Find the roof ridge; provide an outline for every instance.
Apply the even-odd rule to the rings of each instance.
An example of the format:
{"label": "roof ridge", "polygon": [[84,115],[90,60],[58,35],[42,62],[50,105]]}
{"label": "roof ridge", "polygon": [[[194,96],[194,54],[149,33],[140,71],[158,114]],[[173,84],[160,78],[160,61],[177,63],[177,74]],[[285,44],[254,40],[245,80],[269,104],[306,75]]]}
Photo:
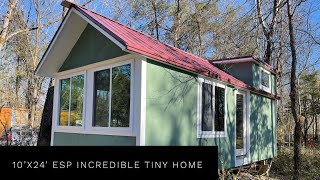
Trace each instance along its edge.
{"label": "roof ridge", "polygon": [[209,61],[207,59],[200,57],[196,55],[183,50],[173,46],[164,42],[162,42],[147,34],[137,30],[127,25],[121,23],[105,16],[89,9],[79,5],[75,4],[73,4],[80,8],[84,9],[93,13],[107,19],[111,21],[127,28],[136,32],[140,34],[148,37],[156,41],[172,48],[183,52],[188,54],[196,58],[198,58],[205,61]]}
{"label": "roof ridge", "polygon": [[93,13],[107,19],[120,25],[130,29],[143,35],[145,35],[151,38],[156,40],[156,39],[149,35],[141,32],[127,25],[121,23],[110,18],[96,12],[82,6],[76,4],[74,4],[80,8],[84,9]]}

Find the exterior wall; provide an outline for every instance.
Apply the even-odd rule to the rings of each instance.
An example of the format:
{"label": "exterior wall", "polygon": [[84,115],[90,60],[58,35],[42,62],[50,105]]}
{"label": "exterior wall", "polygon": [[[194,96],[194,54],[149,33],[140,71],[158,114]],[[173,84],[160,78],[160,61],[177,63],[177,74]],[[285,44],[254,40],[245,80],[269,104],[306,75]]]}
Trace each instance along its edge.
{"label": "exterior wall", "polygon": [[232,88],[227,87],[227,137],[219,138],[197,139],[197,96],[198,90],[197,77],[192,74],[160,64],[151,60],[147,60],[147,78],[146,83],[147,87],[146,104],[146,145],[175,146],[198,146],[196,145],[206,146],[219,145],[219,158],[224,161],[226,167],[230,167],[234,166],[234,151],[235,145],[233,140],[234,136],[234,97]]}
{"label": "exterior wall", "polygon": [[110,40],[102,34],[92,26],[88,24],[75,45],[59,70],[59,72],[72,69],[83,66],[110,59],[124,55],[128,54],[122,50]]}
{"label": "exterior wall", "polygon": [[[252,63],[253,84],[252,82],[253,87],[259,89],[260,87],[260,66],[258,64],[254,63]],[[274,74],[272,72],[271,75],[271,94],[275,94],[276,92],[276,78]]]}
{"label": "exterior wall", "polygon": [[[123,61],[129,60],[129,57],[123,56],[128,54],[122,50],[92,26],[88,24],[87,26],[58,72],[74,69],[99,62],[108,62],[108,60],[113,59],[112,62],[120,63],[121,58],[116,61],[112,58],[123,57]],[[62,130],[57,131],[56,123],[57,119],[54,114],[53,118],[54,124],[52,134],[53,139],[50,145],[59,146],[68,145],[75,146],[136,146],[136,137],[132,136],[114,135],[101,135],[107,133],[103,132],[96,132],[88,134],[84,131]],[[59,98],[55,98],[55,104],[57,104]],[[87,84],[86,88],[89,88],[88,83]],[[58,89],[58,88],[55,88],[55,92]],[[63,74],[64,76],[69,74]],[[57,80],[56,85],[58,87],[57,82]],[[58,78],[59,76],[55,77]]]}
{"label": "exterior wall", "polygon": [[[209,138],[197,139],[197,93],[197,77],[192,74],[161,64],[148,59],[147,70],[146,121],[146,145],[181,146],[198,146],[208,146],[217,145],[219,150],[219,155],[220,161],[224,161],[224,168],[235,167],[235,118],[235,103],[233,89],[232,87],[227,87],[227,136],[219,138]],[[275,131],[275,111],[274,100],[269,99],[255,94],[250,94],[250,149],[251,157],[253,162],[270,158],[276,155],[276,150],[274,145]]]}
{"label": "exterior wall", "polygon": [[53,145],[58,146],[133,146],[137,143],[135,137],[117,136],[100,135],[84,134],[69,133],[55,132],[54,135],[54,140]]}
{"label": "exterior wall", "polygon": [[230,74],[240,80],[251,86],[253,86],[253,76],[252,63],[250,62],[241,62],[243,63],[229,64],[220,64],[219,67],[225,71],[229,74]]}
{"label": "exterior wall", "polygon": [[260,87],[260,69],[259,65],[258,65],[254,63],[252,63],[252,73],[253,77],[252,81],[253,79],[252,85],[253,87],[259,89]]}
{"label": "exterior wall", "polygon": [[252,94],[250,96],[250,126],[251,131],[250,134],[250,145],[251,143],[250,149],[252,161],[256,161],[271,158],[276,155],[275,137],[276,133],[275,114],[275,104],[274,100],[261,96]]}

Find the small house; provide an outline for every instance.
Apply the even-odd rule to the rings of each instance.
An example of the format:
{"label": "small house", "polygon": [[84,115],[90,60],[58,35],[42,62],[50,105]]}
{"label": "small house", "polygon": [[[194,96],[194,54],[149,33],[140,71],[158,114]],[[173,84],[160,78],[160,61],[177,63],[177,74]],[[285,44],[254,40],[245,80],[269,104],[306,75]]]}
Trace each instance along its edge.
{"label": "small house", "polygon": [[74,145],[115,146],[218,146],[219,156],[224,163],[226,168],[238,166],[271,158],[276,155],[276,115],[275,74],[270,66],[252,56],[210,61],[201,58],[159,41],[150,36],[75,4],[64,2],[69,9],[66,15],[48,47],[35,72],[39,76],[55,78],[51,146]]}

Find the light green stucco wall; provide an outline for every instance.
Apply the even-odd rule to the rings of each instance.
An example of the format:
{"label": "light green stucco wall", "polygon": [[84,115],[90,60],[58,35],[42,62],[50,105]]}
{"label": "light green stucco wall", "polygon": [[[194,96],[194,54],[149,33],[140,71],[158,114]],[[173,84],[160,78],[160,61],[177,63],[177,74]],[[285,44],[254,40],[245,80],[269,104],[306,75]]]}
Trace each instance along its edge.
{"label": "light green stucco wall", "polygon": [[254,94],[250,94],[250,107],[251,111],[250,118],[250,130],[251,128],[250,137],[250,149],[252,160],[255,161],[271,158],[276,154],[273,153],[277,150],[274,149],[274,133],[276,133],[276,125],[274,124],[275,112],[274,100]]}
{"label": "light green stucco wall", "polygon": [[[235,107],[234,96],[232,87],[227,87],[227,136],[222,138],[217,138],[197,139],[197,96],[198,86],[196,77],[193,75],[156,62],[148,59],[147,68],[147,82],[146,137],[146,145],[165,145],[182,146],[186,145],[191,146],[203,145],[204,146],[217,145],[219,150],[219,158],[224,161],[226,168],[234,166],[235,146],[234,133],[235,129]],[[251,145],[250,149],[253,161],[259,161],[273,156],[273,137],[274,127],[273,122],[274,104],[271,106],[271,99],[265,98],[251,93],[250,100],[251,111],[250,113]]]}
{"label": "light green stucco wall", "polygon": [[69,133],[65,133],[55,132],[54,135],[54,140],[53,145],[56,146],[134,146],[136,145],[136,141],[135,137],[117,136],[99,135],[85,134]]}
{"label": "light green stucco wall", "polygon": [[102,34],[92,26],[88,24],[84,31],[82,33],[77,42],[73,48],[63,64],[59,70],[59,72],[80,67],[102,61],[128,54],[122,50],[110,40]]}
{"label": "light green stucco wall", "polygon": [[258,65],[254,63],[252,63],[253,81],[253,87],[259,89],[260,87],[259,88],[260,81],[260,77],[259,79],[260,75],[260,70]]}
{"label": "light green stucco wall", "polygon": [[204,146],[219,145],[219,157],[225,162],[227,167],[234,166],[234,144],[232,139],[234,134],[234,100],[232,88],[227,87],[227,117],[227,137],[223,138],[219,138],[197,139],[197,130],[196,126],[197,122],[197,94],[198,88],[196,76],[167,66],[162,65],[148,59],[147,68],[147,78],[146,127],[146,145],[152,145],[193,146],[199,145]]}

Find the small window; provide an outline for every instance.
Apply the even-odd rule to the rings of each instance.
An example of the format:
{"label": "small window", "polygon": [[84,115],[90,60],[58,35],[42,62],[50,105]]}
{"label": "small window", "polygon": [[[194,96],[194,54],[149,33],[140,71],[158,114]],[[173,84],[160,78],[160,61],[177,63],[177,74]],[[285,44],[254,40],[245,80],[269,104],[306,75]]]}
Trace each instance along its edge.
{"label": "small window", "polygon": [[131,66],[132,65],[128,64],[104,70],[94,72],[94,109],[93,121],[92,123],[93,127],[129,127],[130,111],[130,94]]}
{"label": "small window", "polygon": [[271,88],[270,87],[271,85],[270,72],[267,71],[261,68],[260,79],[260,85],[261,89],[266,91],[270,93]]}
{"label": "small window", "polygon": [[202,83],[202,115],[201,130],[204,131],[212,131],[213,127],[212,118],[213,120],[213,104],[212,99],[213,101],[212,94],[212,84]]}
{"label": "small window", "polygon": [[215,88],[215,131],[224,131],[224,127],[225,109],[225,89],[217,86]]}
{"label": "small window", "polygon": [[198,132],[198,137],[214,137],[217,135],[223,135],[225,132],[225,87],[220,85],[215,85],[215,83],[213,83],[206,81],[208,82],[202,82],[201,85],[201,93],[199,97],[202,99],[198,100],[201,102],[199,106],[202,107],[198,110],[200,110],[200,120],[198,126],[199,127]]}
{"label": "small window", "polygon": [[59,122],[59,126],[82,126],[83,116],[83,105],[84,83],[84,75],[80,75],[60,80],[60,101]]}

